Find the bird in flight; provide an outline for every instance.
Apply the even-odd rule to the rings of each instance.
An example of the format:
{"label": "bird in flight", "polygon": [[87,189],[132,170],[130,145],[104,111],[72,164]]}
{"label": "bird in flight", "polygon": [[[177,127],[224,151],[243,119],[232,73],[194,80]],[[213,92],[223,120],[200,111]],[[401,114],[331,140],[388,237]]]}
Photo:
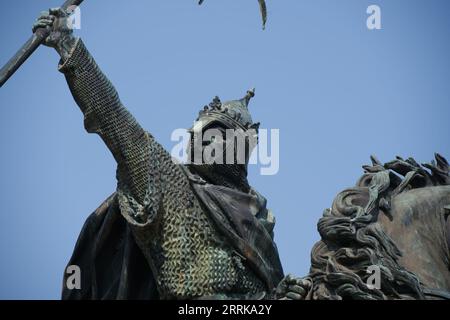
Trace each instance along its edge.
{"label": "bird in flight", "polygon": [[[258,0],[259,5],[261,14],[262,16],[263,25],[263,29],[265,29],[265,27],[267,20],[267,7],[265,1],[266,0]],[[199,0],[199,5],[201,5],[204,1],[205,0]]]}

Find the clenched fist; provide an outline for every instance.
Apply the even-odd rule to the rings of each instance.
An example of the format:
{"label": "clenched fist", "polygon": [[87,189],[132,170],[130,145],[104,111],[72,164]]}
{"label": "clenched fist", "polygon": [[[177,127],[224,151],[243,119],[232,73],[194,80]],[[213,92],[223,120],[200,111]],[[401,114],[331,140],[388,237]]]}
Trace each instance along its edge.
{"label": "clenched fist", "polygon": [[70,18],[70,14],[65,11],[61,8],[54,8],[47,11],[43,11],[34,24],[32,30],[34,33],[37,29],[42,28],[48,30],[49,34],[43,43],[47,46],[55,48],[63,59],[69,55],[70,51],[76,43],[76,39],[73,34],[72,24]]}
{"label": "clenched fist", "polygon": [[287,275],[279,284],[276,289],[276,298],[280,300],[305,300],[309,292],[312,287],[312,280],[305,278],[297,278],[291,275]]}

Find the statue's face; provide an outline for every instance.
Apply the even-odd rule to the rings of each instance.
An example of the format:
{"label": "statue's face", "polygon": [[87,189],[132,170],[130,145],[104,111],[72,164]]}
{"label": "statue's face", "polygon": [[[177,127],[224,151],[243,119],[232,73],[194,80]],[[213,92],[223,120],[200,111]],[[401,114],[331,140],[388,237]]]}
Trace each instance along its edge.
{"label": "statue's face", "polygon": [[212,123],[205,127],[196,127],[195,125],[191,133],[190,144],[188,148],[188,158],[192,164],[242,164],[247,165],[250,154],[249,150],[252,150],[250,140],[247,136],[247,133],[241,130],[235,130],[227,128],[219,123]]}
{"label": "statue's face", "polygon": [[[217,124],[212,124],[205,127],[196,127],[195,125],[191,132],[190,143],[188,150],[188,158],[192,164],[216,164],[224,161],[225,157],[225,150],[224,146],[226,145],[226,128]],[[208,159],[207,154],[213,155],[214,159]]]}

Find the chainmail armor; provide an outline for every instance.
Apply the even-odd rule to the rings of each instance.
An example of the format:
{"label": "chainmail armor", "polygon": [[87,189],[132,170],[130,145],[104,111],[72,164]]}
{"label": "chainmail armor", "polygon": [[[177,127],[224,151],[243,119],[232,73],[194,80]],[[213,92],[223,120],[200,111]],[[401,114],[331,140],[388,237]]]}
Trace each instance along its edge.
{"label": "chainmail armor", "polygon": [[236,189],[240,190],[244,192],[248,192],[251,188],[248,182],[247,177],[247,171],[245,165],[239,164],[232,164],[228,165],[224,164],[190,164],[189,166],[190,170],[200,175],[204,179],[211,183],[217,185],[221,185],[229,188]]}
{"label": "chainmail armor", "polygon": [[146,133],[134,118],[121,103],[117,92],[111,83],[101,71],[85,47],[81,39],[79,39],[69,59],[59,65],[59,70],[64,73],[73,96],[84,115],[85,128],[90,133],[98,133],[111,151],[119,166],[121,172],[125,172],[134,196],[139,202],[143,203],[143,199],[149,184],[148,167],[150,157]]}
{"label": "chainmail armor", "polygon": [[186,175],[179,164],[174,163],[170,156],[154,138],[143,130],[121,103],[116,90],[100,70],[80,39],[70,56],[59,68],[66,76],[71,91],[85,118],[85,126],[88,132],[94,132],[99,134],[113,154],[117,162],[118,196],[121,213],[130,224],[137,243],[146,257],[155,276],[161,298],[195,298],[205,296],[230,298],[235,296],[246,297],[266,291],[265,285],[245,264],[243,260],[214,228],[202,205],[195,194]]}

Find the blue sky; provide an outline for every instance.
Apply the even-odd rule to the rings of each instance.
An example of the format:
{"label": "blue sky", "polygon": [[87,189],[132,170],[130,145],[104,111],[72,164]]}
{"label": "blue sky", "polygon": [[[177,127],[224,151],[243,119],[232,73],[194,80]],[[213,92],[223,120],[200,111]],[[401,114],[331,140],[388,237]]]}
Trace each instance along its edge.
{"label": "blue sky", "polygon": [[[253,118],[265,129],[280,129],[280,172],[272,176],[260,176],[258,166],[250,167],[250,180],[253,186],[268,198],[268,205],[277,217],[276,238],[285,271],[301,276],[308,272],[311,246],[319,239],[316,222],[338,192],[353,185],[362,173],[361,165],[368,163],[370,154],[375,154],[383,161],[389,161],[397,155],[414,157],[420,162],[430,161],[436,151],[450,158],[449,127],[450,111],[450,37],[449,2],[444,0],[341,0],[267,0],[269,19],[266,30],[262,32],[257,0],[207,0],[200,8],[195,0],[148,1],[140,0],[126,1],[87,0],[82,6],[81,30],[77,31],[103,70],[115,85],[124,103],[146,129],[169,150],[174,146],[169,137],[174,129],[190,127],[200,109],[217,94],[224,100],[240,98],[248,88],[256,87],[257,94],[251,105]],[[73,101],[63,77],[57,70],[58,56],[52,49],[41,47],[0,91],[0,256],[0,299],[59,299],[62,275],[84,220],[115,188],[115,161],[98,136],[88,134],[83,130],[82,115]],[[0,2],[0,63],[6,62],[30,35],[31,25],[41,10],[60,5],[60,1],[17,0]],[[366,26],[366,8],[372,4],[380,5],[382,13],[382,30],[369,31]]]}

